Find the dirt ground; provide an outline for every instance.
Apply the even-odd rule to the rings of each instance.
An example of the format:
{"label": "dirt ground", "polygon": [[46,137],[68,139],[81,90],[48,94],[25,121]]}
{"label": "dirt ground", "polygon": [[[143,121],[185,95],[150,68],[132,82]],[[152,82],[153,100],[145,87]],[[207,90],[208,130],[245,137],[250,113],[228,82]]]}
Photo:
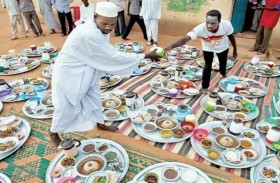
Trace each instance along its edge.
{"label": "dirt ground", "polygon": [[[42,45],[44,41],[49,41],[53,43],[53,45],[59,49],[61,49],[67,37],[62,37],[60,33],[53,34],[51,35],[43,19],[41,19],[42,26],[43,30],[46,35],[45,37],[33,37],[33,33],[29,32],[27,38],[21,38],[13,41],[9,38],[11,38],[11,30],[8,15],[5,8],[0,7],[0,26],[1,24],[0,33],[0,54],[6,54],[9,50],[14,49],[19,52],[23,49],[28,47],[33,44],[38,45]],[[246,60],[250,60],[255,53],[253,52],[248,52],[248,50],[254,43],[254,34],[250,33],[245,33],[239,34],[236,37],[238,49],[238,59]],[[42,69],[48,65],[46,64],[42,64],[33,71],[22,74],[11,76],[1,76],[2,79],[9,80],[18,78],[31,77],[42,77],[41,74]],[[163,31],[163,29],[168,29],[168,27],[159,27],[159,40],[158,42],[160,47],[164,47],[177,40],[184,35],[173,36],[161,34]],[[144,46],[147,42],[143,39],[142,32],[133,30],[128,37],[132,40],[125,42],[138,42]],[[15,103],[5,103],[3,111],[0,114],[1,116],[7,113],[11,108],[15,108],[17,111],[21,111],[22,106],[24,102],[19,102]],[[111,36],[111,43],[124,42],[121,37],[117,37]],[[190,41],[189,44],[201,48],[200,41],[196,40],[197,41]],[[273,50],[273,57],[280,57],[280,51]],[[150,47],[145,46],[145,52],[149,51]],[[181,26],[183,27],[178,27],[178,29],[184,28],[187,26]],[[136,23],[135,26],[139,26]],[[189,30],[186,30],[186,34]]]}

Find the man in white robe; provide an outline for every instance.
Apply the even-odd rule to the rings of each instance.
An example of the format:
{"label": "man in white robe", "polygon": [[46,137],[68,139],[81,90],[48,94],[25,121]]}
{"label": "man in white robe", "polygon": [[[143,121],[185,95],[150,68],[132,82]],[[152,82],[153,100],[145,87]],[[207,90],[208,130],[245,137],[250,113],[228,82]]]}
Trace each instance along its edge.
{"label": "man in white robe", "polygon": [[157,46],[158,38],[158,24],[159,20],[161,17],[161,0],[143,0],[141,10],[139,15],[143,17],[146,29],[148,40],[147,46],[148,46],[152,45],[156,47]]}
{"label": "man in white robe", "polygon": [[41,14],[43,15],[45,20],[47,24],[49,29],[51,30],[51,34],[52,34],[56,33],[55,29],[60,29],[60,25],[58,23],[55,19],[53,12],[51,0],[39,0],[39,6]]}
{"label": "man in white robe", "polygon": [[87,19],[91,19],[91,21],[94,16],[94,10],[95,8],[93,3],[89,3],[88,0],[81,0],[83,3],[84,4],[80,6],[80,19],[77,21],[75,23],[76,26],[83,24]]}
{"label": "man in white robe", "polygon": [[53,116],[52,125],[50,131],[50,137],[55,146],[61,142],[58,133],[78,131],[87,131],[93,129],[98,122],[98,127],[107,130],[117,130],[117,128],[109,127],[104,124],[102,109],[99,80],[103,72],[107,72],[120,75],[127,78],[138,67],[138,63],[145,58],[149,58],[156,61],[158,58],[155,51],[145,54],[124,53],[116,50],[109,42],[109,34],[113,29],[117,21],[118,8],[113,3],[107,2],[98,2],[96,6],[96,14],[94,18],[75,28],[67,39],[60,52],[54,65],[53,71],[52,90],[52,98],[55,109]]}

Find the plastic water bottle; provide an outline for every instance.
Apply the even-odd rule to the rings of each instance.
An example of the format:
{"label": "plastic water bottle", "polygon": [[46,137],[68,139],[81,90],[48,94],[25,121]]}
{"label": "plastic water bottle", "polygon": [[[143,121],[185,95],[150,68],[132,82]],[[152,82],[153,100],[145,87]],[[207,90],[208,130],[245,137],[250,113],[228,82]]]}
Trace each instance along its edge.
{"label": "plastic water bottle", "polygon": [[237,83],[236,79],[232,78],[230,79],[229,79],[226,89],[227,92],[234,92],[235,90],[235,86],[236,88]]}

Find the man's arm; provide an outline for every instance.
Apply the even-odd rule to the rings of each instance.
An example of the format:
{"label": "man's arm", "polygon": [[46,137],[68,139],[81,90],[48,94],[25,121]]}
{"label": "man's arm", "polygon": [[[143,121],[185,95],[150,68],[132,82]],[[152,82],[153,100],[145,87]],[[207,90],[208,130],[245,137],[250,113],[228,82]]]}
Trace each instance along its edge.
{"label": "man's arm", "polygon": [[188,36],[183,37],[174,43],[168,46],[164,49],[165,51],[166,52],[176,47],[177,47],[181,46],[185,44],[192,39],[191,38],[191,37],[187,35]]}
{"label": "man's arm", "polygon": [[237,57],[237,49],[236,42],[235,38],[233,34],[229,34],[231,35],[228,35],[228,37],[233,47],[233,56],[235,60]]}

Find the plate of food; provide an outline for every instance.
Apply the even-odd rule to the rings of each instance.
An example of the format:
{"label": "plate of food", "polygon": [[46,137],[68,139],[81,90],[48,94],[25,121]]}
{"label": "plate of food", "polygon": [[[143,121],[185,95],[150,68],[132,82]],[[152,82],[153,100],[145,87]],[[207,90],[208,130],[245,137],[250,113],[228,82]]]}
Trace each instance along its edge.
{"label": "plate of food", "polygon": [[[219,71],[220,67],[219,60],[217,56],[215,55],[213,59],[212,68],[214,70]],[[205,61],[203,56],[198,58],[197,57],[196,62],[199,66],[204,67],[205,65]],[[226,69],[229,69],[233,67],[234,63],[231,59],[228,58],[227,62]]]}
{"label": "plate of food", "polygon": [[43,52],[53,53],[57,51],[57,48],[56,47],[52,47],[49,49],[45,48],[47,47],[41,46],[43,47],[38,47],[34,45],[32,45],[32,48],[29,48],[23,49],[21,53],[20,54],[21,56],[26,57],[41,57]]}
{"label": "plate of food", "polygon": [[38,67],[41,63],[39,60],[31,60],[26,57],[22,57],[14,59],[10,59],[6,61],[7,65],[4,70],[0,72],[0,75],[4,76],[8,76],[13,75],[24,73],[34,69]]}
{"label": "plate of food", "polygon": [[118,75],[114,75],[107,73],[105,75],[100,78],[99,83],[102,89],[103,88],[108,88],[116,85],[121,82],[123,78],[122,77]]}
{"label": "plate of food", "polygon": [[[78,149],[79,153],[75,158],[71,157],[71,158],[75,159],[73,164],[71,163],[78,175],[73,179],[76,181],[88,182],[85,180],[90,180],[95,179],[95,175],[101,172],[106,172],[103,174],[109,177],[109,179],[114,179],[117,183],[121,181],[127,172],[128,171],[129,159],[128,155],[125,149],[119,144],[113,141],[105,139],[89,139],[81,141],[81,145]],[[56,183],[61,177],[62,172],[67,168],[61,165],[61,161],[67,157],[61,151],[51,162],[47,170],[46,175],[46,182],[51,183]],[[91,145],[96,146],[95,151],[91,148],[89,153],[84,153],[86,145]],[[106,150],[102,151],[96,151],[96,148],[104,145],[104,144],[108,145]]]}
{"label": "plate of food", "polygon": [[[179,117],[176,112],[178,110],[176,105],[160,103],[153,105],[149,105],[144,107],[139,111],[131,115],[131,124],[134,131],[139,135],[144,138],[155,142],[164,143],[172,143],[182,141],[188,139],[193,133],[194,128],[198,125],[195,119],[186,123],[180,123],[178,120]],[[191,107],[185,104],[188,113],[192,113]],[[147,117],[145,118],[145,114]]]}
{"label": "plate of food", "polygon": [[144,51],[144,47],[138,43],[137,44],[133,43],[116,43],[114,46],[116,49],[122,52],[135,53],[142,53]]}
{"label": "plate of food", "polygon": [[152,62],[150,65],[153,67],[151,68],[163,69],[172,65],[174,65],[178,64],[178,59],[177,61],[176,57],[170,56],[166,58],[165,57],[160,59],[158,62]]}
{"label": "plate of food", "polygon": [[[103,110],[104,108],[103,115],[105,120],[114,121],[121,121],[129,118],[130,115],[136,111],[140,110],[144,105],[144,101],[142,97],[137,95],[137,93],[120,90],[113,90],[113,91],[102,93],[102,104]],[[130,97],[132,98],[127,98]]]}
{"label": "plate of food", "polygon": [[19,118],[15,116],[8,116],[6,117],[1,117],[0,120],[0,135],[1,143],[0,141],[1,146],[0,159],[1,160],[7,157],[16,151],[25,143],[28,138],[31,131],[31,129],[30,125],[25,119]]}
{"label": "plate of food", "polygon": [[144,59],[146,60],[142,60],[138,65],[138,68],[135,70],[134,71],[131,76],[136,76],[143,75],[147,73],[151,70],[151,65],[149,64],[152,62],[148,59]]}
{"label": "plate of food", "polygon": [[197,48],[193,46],[187,45],[182,45],[182,46],[174,48],[168,53],[166,54],[170,56],[174,56],[178,59],[183,60],[188,60],[197,58],[201,56],[201,51]]}
{"label": "plate of food", "polygon": [[36,95],[35,90],[34,92],[35,87],[40,86],[38,85],[45,87],[43,88],[47,88],[49,84],[49,82],[45,79],[41,78],[37,78],[33,77],[35,78],[26,78],[18,79],[7,81],[7,82],[11,88],[10,89],[10,93],[6,95],[0,97],[0,100],[3,102],[14,102],[23,101],[28,99]]}
{"label": "plate of food", "polygon": [[[263,84],[257,81],[251,79],[239,77],[237,77],[235,78],[237,82],[234,93],[239,95],[244,96],[247,98],[256,98],[265,96],[268,92],[268,88]],[[229,78],[224,78],[219,81],[219,86],[225,93],[228,84]]]}
{"label": "plate of food", "polygon": [[[252,167],[256,165],[261,162],[265,158],[266,154],[266,150],[264,142],[260,138],[252,140],[244,139],[241,133],[238,135],[232,135],[228,133],[230,132],[225,132],[221,134],[217,134],[213,133],[211,129],[219,127],[226,125],[221,121],[212,121],[210,122],[201,124],[196,128],[203,129],[209,132],[208,135],[197,133],[194,134],[191,138],[191,142],[192,146],[197,153],[201,156],[208,161],[212,163],[223,167],[232,168],[247,168]],[[200,140],[206,138],[213,142],[213,146],[206,147],[202,144],[203,140]],[[243,130],[249,129],[243,126]],[[202,135],[203,138],[199,137]]]}
{"label": "plate of food", "polygon": [[274,64],[274,63],[271,65],[267,64],[270,62],[259,62],[259,63],[254,65],[250,62],[246,62],[243,68],[248,72],[256,75],[262,77],[275,77],[280,76],[280,65],[278,64]]}
{"label": "plate of food", "polygon": [[197,81],[202,79],[202,69],[198,67],[190,65],[184,65],[182,66],[175,65],[168,67],[164,70],[166,71],[173,77],[177,76],[176,69],[182,69],[182,74],[180,74],[180,77],[183,78],[187,79],[191,81]]}
{"label": "plate of food", "polygon": [[133,178],[132,183],[149,182],[156,182],[160,183],[167,182],[192,182],[207,183],[211,183],[213,182],[205,173],[200,170],[199,169],[187,164],[176,162],[166,162],[162,163],[158,163],[153,165],[146,168],[140,172]]}
{"label": "plate of food", "polygon": [[256,104],[252,103],[251,101],[244,97],[236,94],[229,93],[219,92],[216,98],[216,101],[212,101],[209,96],[209,95],[203,97],[200,102],[200,105],[205,112],[214,117],[220,119],[232,119],[236,118],[244,122],[252,120],[258,117],[259,113],[259,110]]}

